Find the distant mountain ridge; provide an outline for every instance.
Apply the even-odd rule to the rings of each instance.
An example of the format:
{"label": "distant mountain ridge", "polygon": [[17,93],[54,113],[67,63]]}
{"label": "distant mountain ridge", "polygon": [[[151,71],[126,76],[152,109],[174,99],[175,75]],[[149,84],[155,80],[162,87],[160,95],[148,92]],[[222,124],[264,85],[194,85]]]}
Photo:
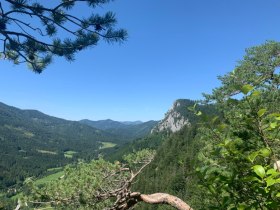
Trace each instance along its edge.
{"label": "distant mountain ridge", "polygon": [[140,121],[119,121],[122,123],[126,125],[134,125],[141,124],[144,122]]}
{"label": "distant mountain ridge", "polygon": [[126,125],[120,122],[109,119],[103,120],[93,121],[88,119],[84,119],[79,121],[79,122],[83,124],[88,125],[92,127],[97,128],[103,130],[107,130],[113,128],[120,128],[125,126]]}
{"label": "distant mountain ridge", "polygon": [[132,140],[136,138],[141,138],[149,134],[153,128],[158,122],[159,121],[149,121],[145,122],[137,121],[130,122],[130,121],[121,122],[112,120],[111,119],[103,120],[93,121],[86,119],[79,121],[80,123],[88,125],[94,127],[112,134],[123,138],[128,140]]}

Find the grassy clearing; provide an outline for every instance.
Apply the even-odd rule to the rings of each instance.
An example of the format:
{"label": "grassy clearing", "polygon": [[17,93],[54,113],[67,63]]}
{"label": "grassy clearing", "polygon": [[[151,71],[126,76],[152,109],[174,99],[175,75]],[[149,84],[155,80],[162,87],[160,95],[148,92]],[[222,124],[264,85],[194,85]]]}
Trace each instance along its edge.
{"label": "grassy clearing", "polygon": [[110,142],[101,142],[102,144],[103,145],[99,148],[102,149],[111,148],[116,146],[117,144]]}
{"label": "grassy clearing", "polygon": [[31,138],[35,136],[32,132],[26,131],[24,131],[24,136],[29,137],[27,138]]}
{"label": "grassy clearing", "polygon": [[76,151],[66,151],[65,153],[64,151],[64,156],[67,158],[73,158],[73,155],[77,153]]}
{"label": "grassy clearing", "polygon": [[[63,168],[61,167],[57,168],[52,168],[48,169],[48,171],[57,170],[59,170],[60,169],[61,171],[58,172],[44,177],[35,181],[34,184],[38,186],[39,185],[47,184],[49,182],[57,180],[64,175],[64,171],[61,170]],[[24,195],[23,194],[22,192],[19,193],[11,197],[12,200],[17,200]],[[39,208],[38,210],[43,209],[54,209],[51,206],[47,205],[43,208]],[[5,193],[1,193],[0,191],[0,197],[5,195]]]}
{"label": "grassy clearing", "polygon": [[45,184],[47,183],[58,179],[64,175],[64,172],[63,171],[59,171],[59,172],[52,174],[42,178],[35,181],[34,184],[37,185]]}
{"label": "grassy clearing", "polygon": [[35,136],[36,135],[31,132],[29,131],[26,131],[24,128],[11,126],[12,125],[4,125],[4,127],[8,128],[8,129],[16,131],[22,133],[22,135],[23,135],[28,138],[31,138]]}
{"label": "grassy clearing", "polygon": [[37,150],[37,152],[44,154],[58,155],[57,154],[57,152],[50,151],[44,150]]}
{"label": "grassy clearing", "polygon": [[47,169],[48,172],[60,170],[60,171],[64,168],[60,167],[56,167],[58,168],[51,168]]}
{"label": "grassy clearing", "polygon": [[23,193],[21,192],[11,197],[12,200],[17,200],[23,196]]}

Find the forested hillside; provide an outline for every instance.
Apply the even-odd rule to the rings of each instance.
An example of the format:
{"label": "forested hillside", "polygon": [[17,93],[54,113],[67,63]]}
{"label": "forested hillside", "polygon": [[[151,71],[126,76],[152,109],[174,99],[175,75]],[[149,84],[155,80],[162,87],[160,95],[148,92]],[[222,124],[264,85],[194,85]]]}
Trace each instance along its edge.
{"label": "forested hillside", "polygon": [[[49,169],[59,167],[78,159],[79,158],[89,160],[93,158],[98,154],[97,150],[102,146],[101,142],[118,142],[118,138],[108,133],[77,122],[65,120],[49,116],[35,110],[22,110],[0,103],[0,141],[1,145],[0,150],[0,190],[23,182],[28,176],[38,176]],[[74,154],[72,160],[64,155],[70,150]]]}
{"label": "forested hillside", "polygon": [[[197,186],[195,185],[196,181],[195,171],[194,167],[197,161],[195,157],[198,153],[201,146],[196,138],[197,130],[197,125],[185,127],[185,128],[165,139],[161,146],[157,150],[157,154],[154,160],[144,171],[139,177],[139,178],[135,184],[133,190],[149,194],[156,192],[163,192],[178,196],[192,206],[196,202],[202,204],[203,195],[197,195],[196,190]],[[164,209],[172,209],[174,208],[162,205],[156,205],[142,204],[135,209],[145,209],[149,210]],[[193,202],[189,203],[190,199]]]}

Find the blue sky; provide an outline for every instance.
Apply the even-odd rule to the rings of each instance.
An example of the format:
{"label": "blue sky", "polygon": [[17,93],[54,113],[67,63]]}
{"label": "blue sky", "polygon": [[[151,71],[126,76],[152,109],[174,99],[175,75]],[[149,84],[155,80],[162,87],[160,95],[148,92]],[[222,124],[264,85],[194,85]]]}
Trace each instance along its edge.
{"label": "blue sky", "polygon": [[[124,44],[111,44],[101,43],[96,47],[77,54],[76,61],[70,63],[60,58],[55,58],[54,62],[41,74],[35,74],[28,70],[25,64],[16,66],[6,61],[0,60],[0,101],[10,105],[25,109],[36,109],[51,115],[72,120],[89,119],[93,120],[110,119],[123,121],[128,120],[160,120],[177,98],[201,99],[201,92],[210,93],[213,88],[219,86],[218,75],[222,75],[232,70],[238,60],[242,59],[245,48],[261,44],[268,40],[280,40],[280,2],[275,0],[159,0],[117,0],[103,7],[104,11],[110,10],[116,13],[120,27],[126,28],[130,36]],[[80,10],[81,15],[86,11]]]}

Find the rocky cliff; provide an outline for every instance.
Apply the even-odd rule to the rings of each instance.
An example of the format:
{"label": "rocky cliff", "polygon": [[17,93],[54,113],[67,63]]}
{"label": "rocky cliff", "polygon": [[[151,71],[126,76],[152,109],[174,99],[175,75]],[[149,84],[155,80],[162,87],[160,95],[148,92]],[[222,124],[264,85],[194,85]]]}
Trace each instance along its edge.
{"label": "rocky cliff", "polygon": [[152,130],[151,132],[153,133],[156,132],[160,132],[165,131],[174,132],[179,131],[182,127],[186,125],[190,125],[190,121],[189,120],[184,114],[187,109],[186,102],[190,103],[192,101],[190,101],[186,99],[179,99],[174,102],[173,105],[168,111],[165,115],[164,119],[159,122]]}

